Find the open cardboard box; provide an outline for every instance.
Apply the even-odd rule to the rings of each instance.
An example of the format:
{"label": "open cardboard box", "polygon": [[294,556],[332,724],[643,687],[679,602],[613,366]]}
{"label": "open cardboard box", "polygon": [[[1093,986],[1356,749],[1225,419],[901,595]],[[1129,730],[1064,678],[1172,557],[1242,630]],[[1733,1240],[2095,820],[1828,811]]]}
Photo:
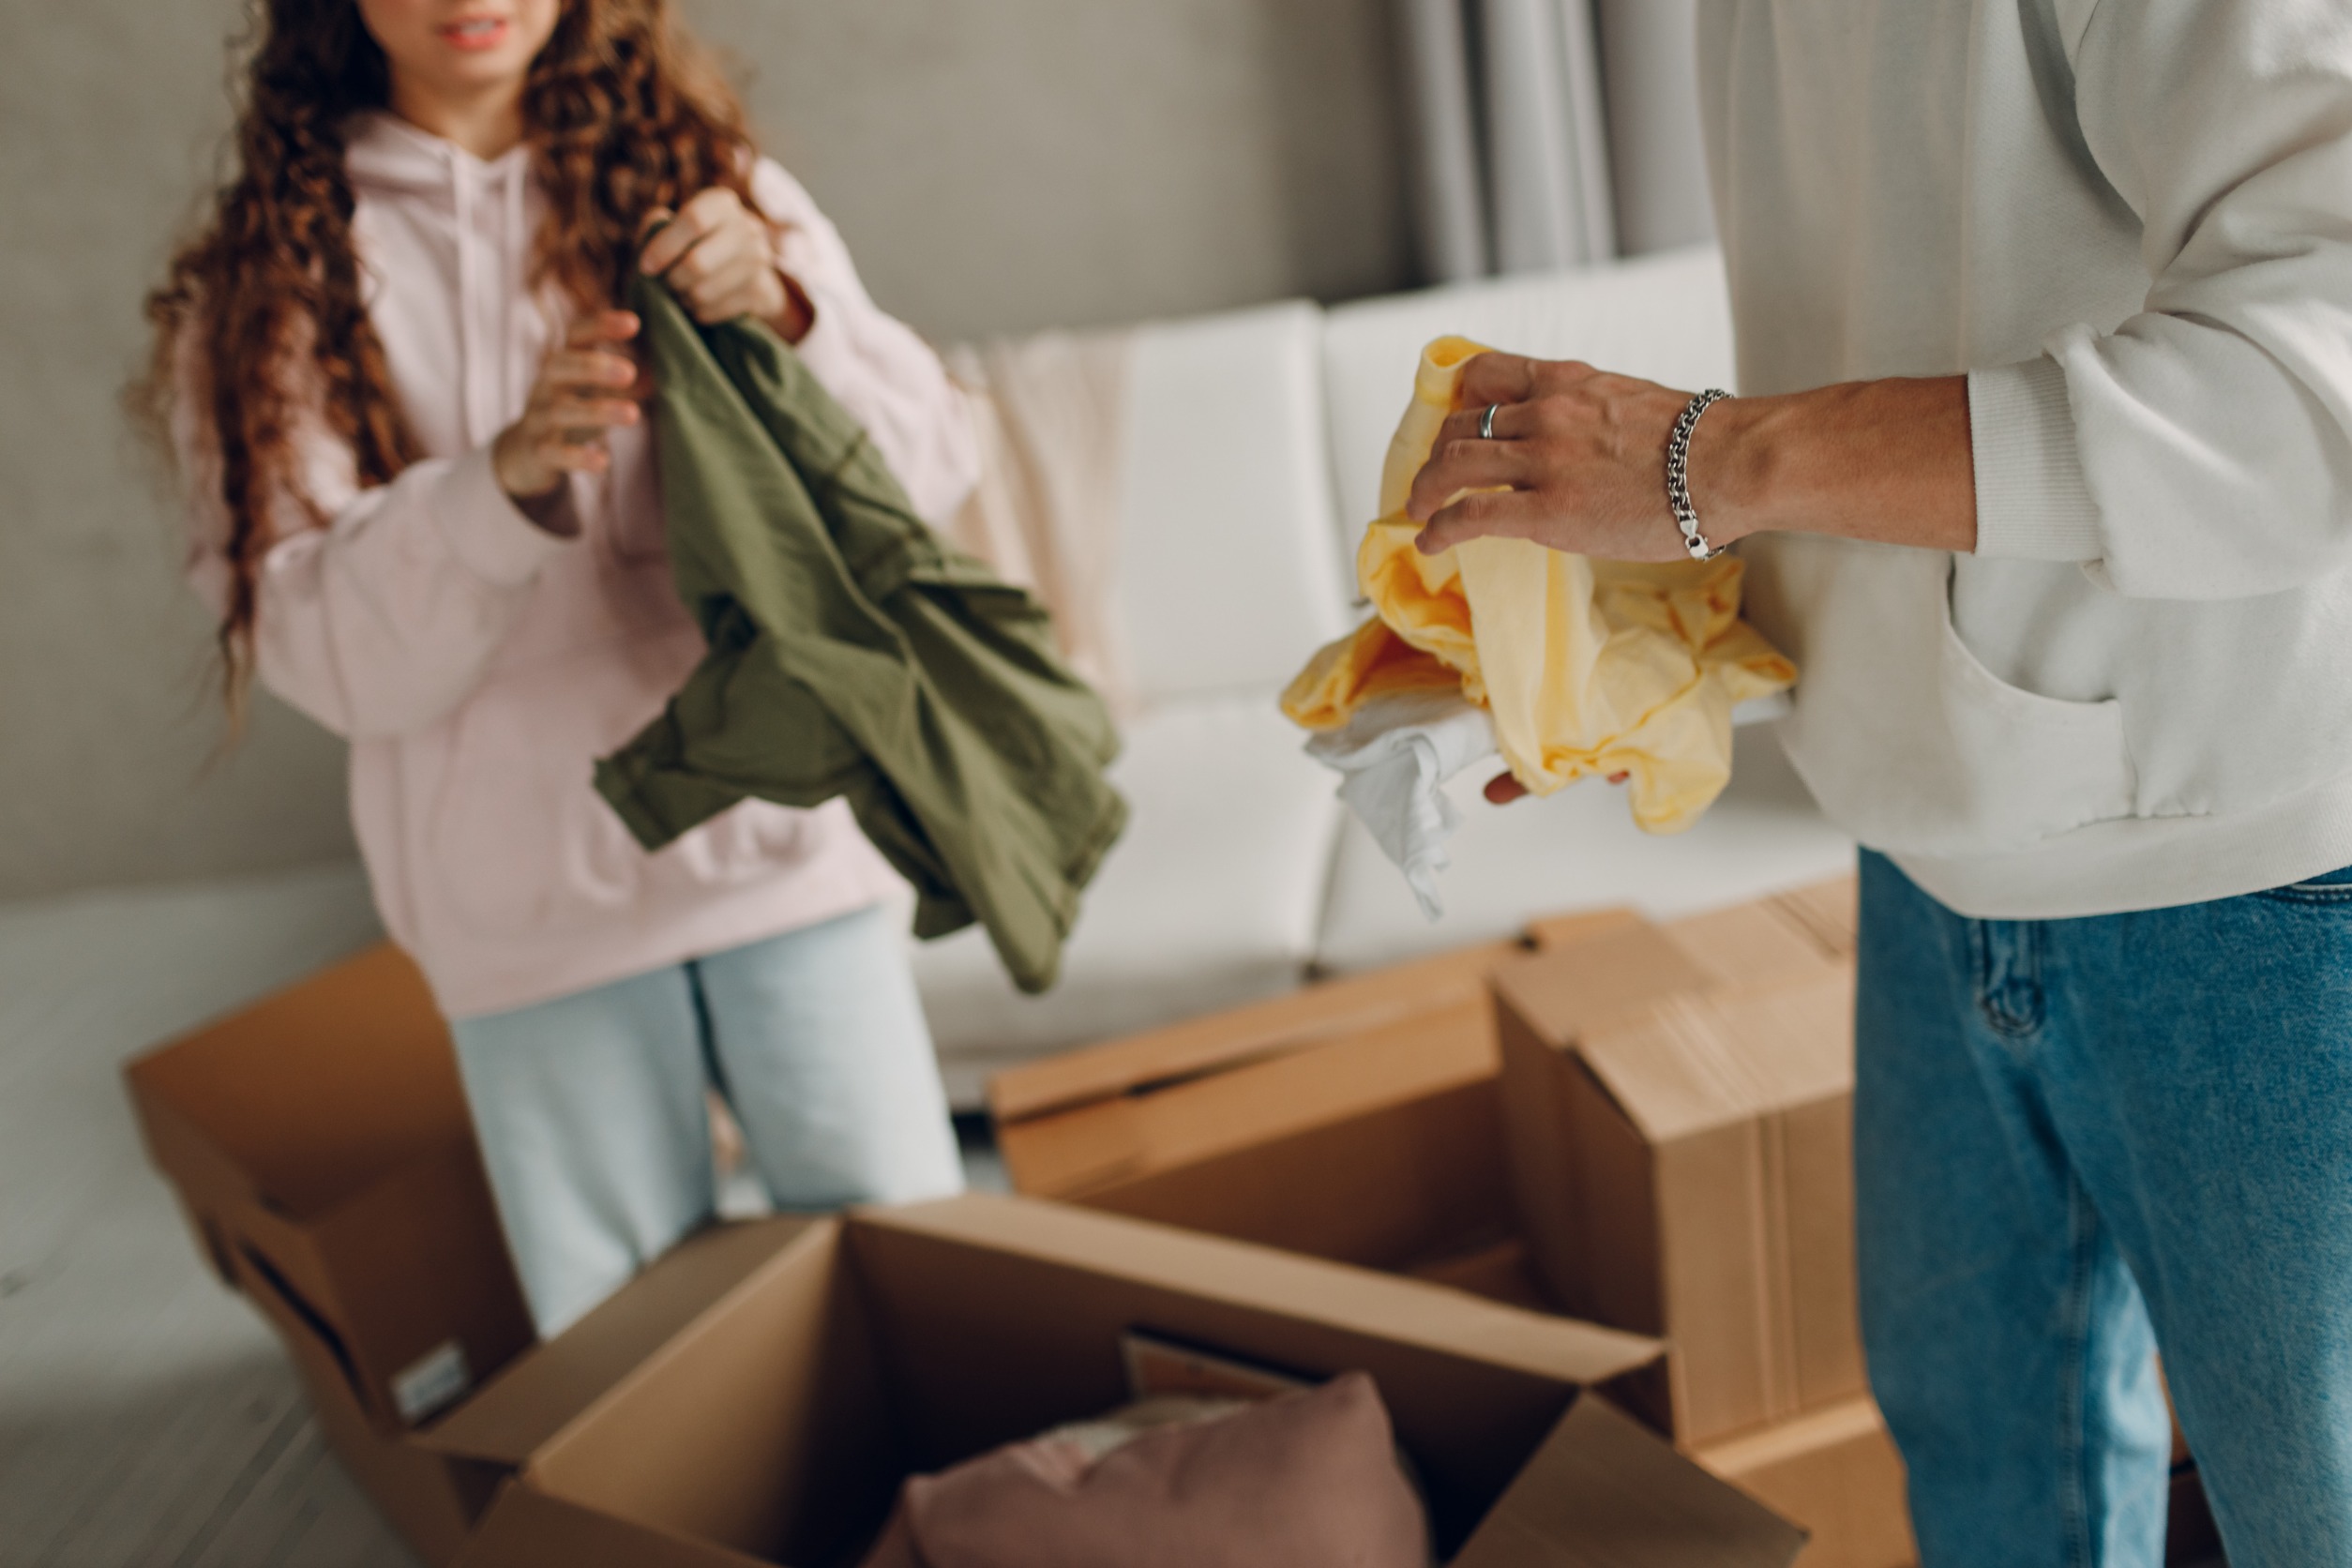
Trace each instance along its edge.
{"label": "open cardboard box", "polygon": [[1543,1288],[1565,1311],[1670,1341],[1666,1408],[1651,1411],[1685,1444],[1699,1445],[1861,1397],[1866,1393],[1859,1332],[1851,1176],[1852,962],[1814,899],[1772,899],[1676,923],[1670,930],[1634,923],[1506,965],[1497,972],[1505,1135],[1518,1207]]}
{"label": "open cardboard box", "polygon": [[[1013,1071],[990,1085],[999,1142],[1016,1190],[1428,1279],[1669,1338],[1677,1352],[1647,1411],[1686,1442],[1702,1443],[1863,1395],[1852,1258],[1850,999],[1855,884],[1847,879],[1655,927],[1622,910],[1538,923],[1528,944],[1493,944],[1343,981]],[[1517,1058],[1505,1080],[1490,982],[1520,1012]]]}
{"label": "open cardboard box", "polygon": [[322,1431],[347,1469],[422,1560],[436,1566],[451,1561],[513,1470],[598,1395],[632,1372],[811,1223],[804,1218],[778,1218],[709,1228],[688,1239],[558,1337],[524,1352],[490,1381],[485,1395],[512,1380],[520,1388],[492,1403],[495,1417],[472,1418],[471,1430],[495,1430],[495,1440],[477,1445],[482,1452],[450,1452],[430,1441],[430,1425],[413,1433],[386,1434],[363,1410],[343,1370],[312,1327],[242,1255],[232,1255],[238,1281],[283,1341],[309,1395]]}
{"label": "open cardboard box", "polygon": [[[1015,1070],[990,1085],[1000,1144],[1018,1190],[1423,1278],[1538,1310],[1559,1310],[1530,1259],[1519,1196],[1505,1138],[1491,977],[1515,961],[1626,932],[1658,932],[1628,911],[1538,921],[1526,943],[1498,943],[1356,977]],[[1872,1404],[1857,1387],[1787,1423],[1685,1440],[1694,1457],[1815,1530],[1807,1568],[1898,1568],[1912,1560],[1899,1461]],[[1843,975],[1854,943],[1854,882],[1843,879],[1747,905],[1678,920],[1661,929],[1685,961],[1677,981],[1729,988]],[[1622,1393],[1663,1427],[1676,1413],[1663,1367],[1624,1382]],[[1821,1201],[1830,1229],[1847,1222],[1851,1200],[1839,1190]],[[1826,1038],[1846,1039],[1843,1021],[1823,1024]],[[1850,1243],[1838,1255],[1850,1290]]]}
{"label": "open cardboard box", "polygon": [[[1000,1075],[988,1087],[998,1142],[1017,1191],[1388,1271],[1432,1271],[1455,1283],[1508,1298],[1530,1300],[1517,1243],[1494,1080],[1499,1068],[1490,978],[1498,967],[1536,949],[1532,943],[1497,942],[1319,985],[1278,999],[1037,1063]],[[1557,943],[1636,919],[1616,911],[1547,923],[1545,941]]]}
{"label": "open cardboard box", "polygon": [[[459,1560],[467,1568],[734,1568],[852,1564],[883,1523],[902,1479],[1117,1406],[1126,1395],[1122,1342],[1135,1330],[1312,1379],[1358,1368],[1372,1374],[1424,1483],[1442,1559],[1468,1568],[1785,1566],[1803,1534],[1689,1461],[1594,1394],[1656,1359],[1656,1342],[1390,1276],[1060,1205],[975,1197],[819,1222],[792,1236],[631,1372],[609,1386],[546,1349],[412,1442],[471,1462],[518,1467]],[[550,1411],[573,1413],[546,1437]]]}
{"label": "open cardboard box", "polygon": [[404,955],[386,943],[128,1063],[125,1075],[152,1159],[172,1181],[203,1254],[226,1283],[267,1299],[304,1327],[376,1430],[394,1435],[455,1401],[534,1342],[535,1333],[509,1260],[467,1111],[447,1031],[421,976]]}

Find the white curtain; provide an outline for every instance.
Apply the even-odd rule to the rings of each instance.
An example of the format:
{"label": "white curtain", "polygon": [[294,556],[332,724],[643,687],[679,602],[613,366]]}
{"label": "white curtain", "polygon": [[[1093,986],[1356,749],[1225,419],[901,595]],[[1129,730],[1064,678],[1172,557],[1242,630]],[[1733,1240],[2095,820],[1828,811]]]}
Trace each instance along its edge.
{"label": "white curtain", "polygon": [[1621,253],[1631,255],[1702,243],[1715,236],[1705,161],[1696,83],[1696,0],[1595,0],[1613,177],[1618,238]]}
{"label": "white curtain", "polygon": [[1712,234],[1696,109],[1694,0],[1395,0],[1412,116],[1416,217],[1425,269],[1435,281],[1575,265],[1704,240]]}

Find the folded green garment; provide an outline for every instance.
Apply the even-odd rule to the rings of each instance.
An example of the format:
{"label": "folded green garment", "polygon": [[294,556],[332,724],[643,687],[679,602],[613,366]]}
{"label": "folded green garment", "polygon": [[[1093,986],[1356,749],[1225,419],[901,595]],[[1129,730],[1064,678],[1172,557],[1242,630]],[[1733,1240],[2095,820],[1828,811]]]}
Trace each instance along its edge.
{"label": "folded green garment", "polygon": [[749,795],[804,808],[845,796],[866,834],[917,891],[916,934],[929,939],[980,921],[1018,986],[1032,993],[1050,987],[1084,887],[1125,822],[1125,805],[1102,776],[1119,744],[1105,704],[1059,657],[1045,608],[939,539],[920,521],[879,451],[785,343],[752,320],[699,327],[664,283],[643,279],[635,293],[656,386],[653,421],[675,586],[703,631],[710,652],[658,718],[596,771],[596,785],[647,849],[656,849]]}

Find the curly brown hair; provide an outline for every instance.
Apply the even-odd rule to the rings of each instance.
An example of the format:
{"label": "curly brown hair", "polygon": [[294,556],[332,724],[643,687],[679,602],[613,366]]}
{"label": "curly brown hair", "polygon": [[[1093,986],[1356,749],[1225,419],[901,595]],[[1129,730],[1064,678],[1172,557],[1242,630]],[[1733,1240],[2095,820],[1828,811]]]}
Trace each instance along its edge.
{"label": "curly brown hair", "polygon": [[[326,521],[304,491],[293,452],[293,424],[314,398],[327,429],[352,446],[362,484],[385,484],[418,455],[390,384],[385,354],[366,312],[350,226],[354,204],[345,167],[345,129],[355,112],[387,105],[390,68],[352,0],[249,0],[245,83],[234,139],[236,172],[217,194],[204,231],[178,249],[145,309],[156,334],[152,361],[133,400],[159,434],[178,396],[191,398],[226,518],[230,591],[219,630],[225,693],[234,713],[250,674],[259,564],[274,541],[275,504],[291,499],[318,526]],[[583,310],[623,298],[639,232],[648,213],[721,185],[749,202],[746,161],[751,141],[736,97],[671,20],[670,0],[565,0],[554,33],[530,68],[522,102],[525,134],[551,214],[536,243],[535,275]]]}

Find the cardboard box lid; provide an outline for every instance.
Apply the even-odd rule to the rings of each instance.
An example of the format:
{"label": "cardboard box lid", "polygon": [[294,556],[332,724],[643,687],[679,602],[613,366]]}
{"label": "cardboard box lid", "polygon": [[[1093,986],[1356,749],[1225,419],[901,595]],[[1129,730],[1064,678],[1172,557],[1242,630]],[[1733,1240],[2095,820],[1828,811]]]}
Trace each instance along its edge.
{"label": "cardboard box lid", "polygon": [[1786,1568],[1804,1546],[1808,1534],[1730,1486],[1720,1484],[1598,1396],[1580,1398],[1452,1560],[1452,1568]]}
{"label": "cardboard box lid", "polygon": [[1368,973],[1314,984],[1288,995],[1010,1069],[989,1080],[990,1112],[999,1123],[1009,1123],[1149,1091],[1323,1044],[1340,1034],[1372,1029],[1404,1016],[1485,996],[1487,978],[1497,966],[1530,951],[1521,943],[1498,942]]}
{"label": "cardboard box lid", "polygon": [[1281,1055],[1256,1060],[1155,1093],[1117,1098],[1027,1119],[1001,1128],[1001,1148],[1017,1190],[1040,1197],[1074,1199],[1110,1186],[1491,1078],[1499,1067],[1490,1007],[1482,988],[1465,996],[1447,991],[1445,1002]]}
{"label": "cardboard box lid", "polygon": [[123,1069],[158,1164],[201,1201],[213,1194],[245,1197],[298,1220],[324,1214],[416,1154],[472,1138],[472,1129],[445,1025],[422,977],[407,956],[386,942],[133,1061]]}
{"label": "cardboard box lid", "polygon": [[1857,876],[1851,874],[1783,894],[1774,900],[1787,915],[1807,926],[1829,951],[1850,958],[1857,952],[1859,930],[1859,883]]}
{"label": "cardboard box lid", "polygon": [[1670,996],[1641,1011],[1603,1019],[1585,1033],[1577,1050],[1618,1105],[1653,1145],[1704,1130],[1850,1093],[1853,1082],[1850,981],[1833,974],[1774,989],[1732,993],[1718,991]]}
{"label": "cardboard box lid", "polygon": [[714,1226],[686,1240],[567,1331],[520,1357],[466,1403],[410,1440],[445,1455],[520,1467],[622,1381],[637,1373],[678,1334],[824,1221],[786,1216],[751,1222]]}
{"label": "cardboard box lid", "polygon": [[1538,921],[1525,941],[1494,942],[1310,985],[1293,993],[1006,1070],[990,1080],[988,1091],[991,1113],[999,1123],[1009,1123],[1186,1081],[1320,1044],[1342,1034],[1375,1029],[1399,1018],[1486,995],[1488,978],[1498,966],[1529,954],[1640,921],[1631,909],[1608,909]]}
{"label": "cardboard box lid", "polygon": [[1660,1341],[1573,1319],[1529,1312],[1413,1281],[1238,1242],[1042,1200],[970,1195],[905,1208],[855,1211],[850,1224],[961,1243],[1050,1263],[1105,1273],[1272,1313],[1289,1314],[1395,1342],[1475,1357],[1497,1365],[1585,1386],[1604,1382],[1656,1361],[1666,1349]]}
{"label": "cardboard box lid", "polygon": [[1873,1398],[1865,1394],[1763,1427],[1720,1439],[1691,1448],[1691,1456],[1717,1475],[1736,1480],[1746,1474],[1815,1451],[1865,1439],[1884,1431],[1883,1420]]}
{"label": "cardboard box lid", "polygon": [[1645,921],[1606,930],[1557,949],[1520,958],[1496,969],[1493,983],[1499,1000],[1544,1043],[1560,1052],[1574,1051],[1591,1027],[1610,1018],[1639,1011],[1667,998],[1706,989],[1712,978],[1666,932]]}
{"label": "cardboard box lid", "polygon": [[1715,985],[1737,989],[1769,988],[1845,971],[1849,956],[1829,945],[1814,925],[1798,915],[1785,897],[1719,910],[1669,922],[1663,927],[1669,937]]}
{"label": "cardboard box lid", "polygon": [[[1496,972],[1497,997],[1536,1038],[1555,1051],[1579,1056],[1633,1123],[1653,1142],[1851,1092],[1851,968],[1777,916],[1754,906],[1686,922],[1680,934],[1646,925],[1608,931],[1571,946],[1522,959]],[[1691,952],[1693,942],[1713,942],[1714,960],[1702,964]]]}

